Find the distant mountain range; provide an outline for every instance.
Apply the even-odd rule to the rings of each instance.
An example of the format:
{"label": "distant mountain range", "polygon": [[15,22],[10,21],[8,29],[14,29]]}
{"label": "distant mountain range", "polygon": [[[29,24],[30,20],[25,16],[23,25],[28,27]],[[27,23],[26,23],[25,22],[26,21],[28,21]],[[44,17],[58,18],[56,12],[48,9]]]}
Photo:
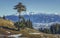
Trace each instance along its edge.
{"label": "distant mountain range", "polygon": [[[30,19],[33,23],[47,23],[56,22],[60,22],[60,16],[59,15],[49,14],[36,14],[32,15],[24,15],[25,20],[26,19]],[[11,20],[15,22],[18,21],[18,16],[14,15],[8,15],[10,16],[6,16],[6,20],[7,19]]]}
{"label": "distant mountain range", "polygon": [[[56,22],[60,23],[60,15],[48,14],[36,14],[32,15],[24,15],[24,17],[26,20],[30,19],[31,20],[33,24],[33,28],[35,29],[44,28],[42,29],[47,28],[48,28],[52,25],[50,24],[54,24]],[[18,21],[18,16],[14,15],[8,15],[10,16],[6,16],[6,20],[7,19],[11,20],[15,22]]]}

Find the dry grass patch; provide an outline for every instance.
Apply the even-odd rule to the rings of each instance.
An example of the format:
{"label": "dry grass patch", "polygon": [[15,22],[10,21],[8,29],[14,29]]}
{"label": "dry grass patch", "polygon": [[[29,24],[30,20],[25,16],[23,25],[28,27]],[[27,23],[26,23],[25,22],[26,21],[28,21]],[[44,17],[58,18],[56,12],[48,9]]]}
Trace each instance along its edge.
{"label": "dry grass patch", "polygon": [[11,28],[15,28],[14,24],[15,23],[9,20],[0,19],[0,26],[3,26]]}

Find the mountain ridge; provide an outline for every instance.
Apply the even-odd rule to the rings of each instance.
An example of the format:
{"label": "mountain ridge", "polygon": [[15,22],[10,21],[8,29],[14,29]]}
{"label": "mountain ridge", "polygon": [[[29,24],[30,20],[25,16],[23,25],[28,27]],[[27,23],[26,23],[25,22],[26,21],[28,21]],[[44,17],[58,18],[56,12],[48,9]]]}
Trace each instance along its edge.
{"label": "mountain ridge", "polygon": [[[37,23],[45,23],[56,22],[60,22],[60,15],[50,14],[35,14],[31,15],[23,15],[25,19],[30,19],[34,24],[34,22]],[[14,15],[8,15],[10,16],[6,16],[6,20],[7,19],[11,20],[15,22],[18,21],[18,16]]]}

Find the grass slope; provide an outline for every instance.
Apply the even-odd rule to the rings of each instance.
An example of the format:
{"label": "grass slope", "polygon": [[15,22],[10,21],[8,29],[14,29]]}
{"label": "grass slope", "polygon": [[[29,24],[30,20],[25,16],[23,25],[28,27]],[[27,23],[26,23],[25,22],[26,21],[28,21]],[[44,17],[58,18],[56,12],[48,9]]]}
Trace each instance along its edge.
{"label": "grass slope", "polygon": [[8,20],[0,19],[0,26],[3,26],[11,28],[15,28],[14,23],[12,21]]}

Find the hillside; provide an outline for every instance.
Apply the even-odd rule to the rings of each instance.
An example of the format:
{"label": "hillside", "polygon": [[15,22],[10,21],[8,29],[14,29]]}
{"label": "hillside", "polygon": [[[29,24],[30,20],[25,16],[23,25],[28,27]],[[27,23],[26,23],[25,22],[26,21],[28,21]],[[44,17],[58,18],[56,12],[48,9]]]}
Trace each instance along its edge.
{"label": "hillside", "polygon": [[0,26],[3,26],[11,28],[15,28],[14,24],[15,23],[9,20],[0,19]]}
{"label": "hillside", "polygon": [[[0,27],[0,34],[7,35],[11,35],[18,34],[22,34],[22,37],[35,38],[55,38],[59,37],[60,38],[60,35],[58,34],[48,34],[40,32],[37,30],[28,28],[22,29],[19,31],[12,30],[6,29]],[[0,26],[3,26],[11,28],[15,28],[14,24],[15,23],[9,20],[0,19]],[[30,33],[31,33],[31,34],[30,35]],[[36,34],[33,34],[34,33]],[[40,34],[37,34],[38,33]]]}
{"label": "hillside", "polygon": [[[23,37],[34,38],[60,38],[60,35],[58,34],[48,34],[41,32],[40,32],[37,30],[27,28],[27,29],[22,30],[21,32],[23,35],[22,34]],[[27,32],[27,30],[28,30],[28,31]],[[31,32],[28,32],[29,31]],[[30,33],[31,33],[31,34],[30,35]]]}
{"label": "hillside", "polygon": [[[8,35],[21,34],[23,35],[21,37],[34,38],[55,38],[59,37],[60,38],[60,35],[58,34],[48,34],[40,32],[37,30],[32,29],[28,28],[22,29],[19,31],[8,30],[6,29],[0,28],[0,34]],[[40,33],[38,34],[28,34],[30,33]],[[11,33],[8,33],[9,32]]]}

